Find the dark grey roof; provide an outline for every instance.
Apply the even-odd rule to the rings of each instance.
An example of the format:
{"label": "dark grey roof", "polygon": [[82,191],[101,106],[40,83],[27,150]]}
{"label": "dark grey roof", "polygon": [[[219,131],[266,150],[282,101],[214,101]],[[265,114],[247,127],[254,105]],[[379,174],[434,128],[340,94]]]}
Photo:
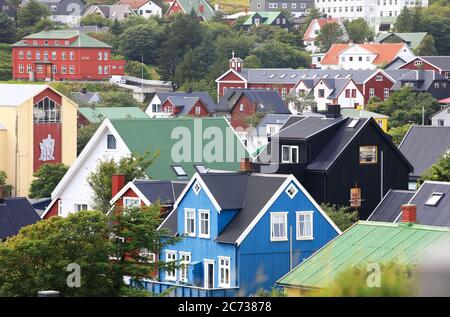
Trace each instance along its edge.
{"label": "dark grey roof", "polygon": [[[237,214],[217,237],[216,241],[227,243],[236,243],[236,241],[255,218],[264,206],[283,183],[288,176],[286,175],[272,175],[239,173],[208,173],[200,175],[216,200],[223,209],[237,209]],[[166,219],[160,228],[169,230],[170,234],[173,235],[177,233],[177,210],[174,210]]]}
{"label": "dark grey roof", "polygon": [[89,104],[91,100],[98,92],[94,92],[86,91],[86,93],[77,92],[73,92],[72,95],[72,99],[79,104]]}
{"label": "dark grey roof", "polygon": [[264,89],[228,89],[224,96],[220,100],[218,104],[218,108],[228,109],[229,111],[235,106],[238,99],[243,95],[247,97],[251,103],[255,103],[259,112],[273,113],[280,114],[291,114],[288,108],[278,93],[274,91],[268,91]]}
{"label": "dark grey roof", "polygon": [[398,216],[401,212],[401,205],[408,203],[415,193],[414,191],[402,190],[389,190],[389,192],[384,196],[382,200],[372,213],[367,220],[370,221],[393,222],[397,219]]}
{"label": "dark grey roof", "polygon": [[[320,132],[325,130],[333,126],[340,124],[347,119],[345,117],[331,118],[325,118],[313,116],[309,116],[305,118],[299,116],[297,117],[293,117],[285,123],[286,129],[283,125],[283,129],[279,131],[278,135],[280,139],[300,139],[305,140]],[[297,120],[297,122],[290,124],[293,120]]]}
{"label": "dark grey roof", "polygon": [[209,93],[205,92],[159,92],[155,95],[157,95],[161,102],[162,104],[167,98],[172,97],[197,97],[207,106],[209,110],[213,112],[217,111],[215,102],[213,100]]}
{"label": "dark grey roof", "polygon": [[395,70],[402,66],[406,63],[406,60],[403,58],[399,56],[398,56],[384,66],[383,69],[386,70]]}
{"label": "dark grey roof", "polygon": [[422,59],[439,68],[443,70],[450,70],[450,56],[420,56]]}
{"label": "dark grey roof", "polygon": [[328,81],[333,81],[334,88],[333,90],[327,98],[330,99],[335,99],[339,97],[339,96],[347,85],[349,83],[350,79],[333,79]]}
{"label": "dark grey roof", "polygon": [[405,136],[399,147],[400,150],[414,167],[414,171],[411,176],[420,177],[424,171],[439,160],[443,153],[450,149],[450,127],[432,126],[419,126],[413,125]]}
{"label": "dark grey roof", "polygon": [[30,203],[26,198],[4,198],[3,204],[0,201],[0,240],[16,235],[22,227],[30,225],[35,223],[41,219]]}
{"label": "dark grey roof", "polygon": [[401,76],[397,77],[397,80],[391,89],[394,90],[400,90],[405,82],[412,82],[416,83],[414,90],[417,91],[427,91],[432,84],[437,80],[442,81],[448,81],[445,77],[438,73],[432,70],[411,70]]}
{"label": "dark grey roof", "polygon": [[167,181],[145,180],[136,180],[132,182],[146,198],[152,203],[153,203],[159,200],[162,205],[173,205],[176,200],[188,182],[172,181]]}
{"label": "dark grey roof", "polygon": [[266,128],[268,124],[271,124],[284,125],[291,115],[289,114],[266,114],[262,120],[260,122],[257,127],[257,130],[265,131]]}
{"label": "dark grey roof", "polygon": [[[82,0],[38,0],[37,2],[47,5],[50,11],[50,15],[58,16],[59,15],[65,16],[68,15],[73,15],[82,16],[85,12],[87,7],[86,3]],[[56,11],[52,11],[51,8],[52,6],[56,6]]]}
{"label": "dark grey roof", "polygon": [[[409,204],[415,204],[417,207],[417,222],[420,224],[434,226],[441,226],[450,227],[450,182],[432,182],[428,181],[424,182],[412,199],[410,200]],[[426,205],[426,203],[433,193],[442,193],[443,195],[436,206],[432,206]],[[398,221],[402,220],[399,217]]]}
{"label": "dark grey roof", "polygon": [[190,112],[191,108],[192,109],[196,102],[197,102],[201,99],[200,98],[192,96],[187,97],[177,96],[170,96],[165,100],[169,100],[174,106],[181,108],[181,109],[178,113],[178,115],[184,115]]}

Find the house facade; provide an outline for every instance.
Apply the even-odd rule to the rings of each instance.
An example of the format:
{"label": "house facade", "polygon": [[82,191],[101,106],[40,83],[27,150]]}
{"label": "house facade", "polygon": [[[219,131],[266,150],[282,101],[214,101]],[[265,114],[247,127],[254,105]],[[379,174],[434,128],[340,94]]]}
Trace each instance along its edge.
{"label": "house facade", "polygon": [[117,20],[120,21],[125,19],[131,16],[135,16],[138,14],[128,5],[119,4],[109,5],[101,5],[95,4],[97,5],[92,5],[88,7],[84,15],[85,16],[93,14],[97,14],[107,19]]}
{"label": "house facade", "polygon": [[303,39],[304,45],[306,46],[306,50],[312,53],[315,53],[319,51],[318,43],[315,41],[321,30],[326,24],[331,23],[336,23],[340,25],[345,35],[340,39],[344,42],[348,41],[348,35],[344,26],[340,20],[336,18],[316,18],[311,21],[307,29],[304,34]]}
{"label": "house facade", "polygon": [[0,113],[0,170],[5,171],[8,177],[7,183],[13,186],[13,196],[28,196],[30,184],[34,178],[33,174],[43,163],[62,163],[69,166],[76,160],[77,136],[77,105],[72,101],[49,86],[41,85],[0,84]]}
{"label": "house facade", "polygon": [[432,70],[439,73],[448,79],[450,79],[450,56],[419,56],[416,57],[399,67],[400,69],[419,70]]}
{"label": "house facade", "polygon": [[242,24],[244,27],[248,28],[252,26],[266,25],[277,26],[284,29],[289,29],[292,27],[292,23],[288,20],[284,13],[279,11],[267,12],[260,11],[249,15],[248,19]]}
{"label": "house facade", "polygon": [[417,92],[426,92],[431,94],[435,98],[439,100],[445,98],[450,97],[450,81],[446,78],[440,74],[432,70],[412,70],[400,77],[392,87],[391,90],[395,91],[400,90],[404,87],[408,87]]}
{"label": "house facade", "polygon": [[431,116],[431,125],[436,126],[450,126],[450,106],[443,106],[441,110]]}
{"label": "house facade", "polygon": [[[389,189],[408,189],[408,182],[409,174],[412,170],[412,166],[373,118],[358,118],[342,117],[339,112],[339,105],[329,105],[327,116],[292,116],[278,133],[270,136],[267,148],[255,159],[256,170],[261,171],[269,170],[273,173],[278,173],[282,174],[291,173],[297,177],[314,198],[320,203],[330,203],[347,206],[351,204],[358,212],[360,219],[366,219]],[[356,194],[359,198],[352,203],[352,193]]]}
{"label": "house facade", "polygon": [[[113,120],[105,119],[52,193],[52,201],[43,214],[41,218],[47,218],[57,215],[64,217],[71,213],[92,208],[92,198],[93,192],[87,181],[89,174],[95,170],[100,161],[111,159],[118,161],[122,158],[134,153],[142,154],[146,152],[153,153],[158,150],[158,155],[145,173],[149,179],[183,181],[188,180],[194,173],[208,169],[231,171],[239,169],[241,159],[248,156],[245,148],[227,121],[223,118],[175,118],[153,119],[121,119]],[[207,136],[222,138],[221,146],[226,152],[211,154],[215,147],[211,147],[210,140]]]}
{"label": "house facade", "polygon": [[62,24],[72,26],[79,26],[81,18],[86,10],[87,6],[85,1],[81,0],[44,0],[39,2],[47,6],[50,12],[50,19],[58,24]]}
{"label": "house facade", "polygon": [[174,235],[182,236],[182,240],[174,245],[165,247],[159,256],[166,261],[179,261],[183,266],[177,270],[160,273],[158,282],[150,281],[145,284],[148,290],[159,292],[167,287],[175,286],[174,294],[190,294],[185,290],[190,289],[192,296],[248,296],[260,289],[270,290],[274,285],[276,279],[284,274],[294,265],[300,263],[341,232],[293,175],[269,175],[244,172],[236,173],[215,173],[195,174],[174,205],[174,209],[160,226]]}
{"label": "house facade", "polygon": [[61,80],[100,80],[107,79],[112,75],[123,75],[125,60],[111,60],[111,46],[110,46],[83,33],[75,30],[53,30],[51,31],[44,31],[26,36],[20,41],[12,45],[12,71],[13,79],[20,80],[40,80],[44,81]]}
{"label": "house facade", "polygon": [[284,10],[288,11],[296,18],[304,16],[308,14],[310,8],[314,7],[314,0],[250,0],[250,11],[259,12],[264,11],[262,12],[267,12]]}
{"label": "house facade", "polygon": [[207,21],[211,20],[214,17],[215,13],[213,9],[209,3],[205,0],[192,1],[188,0],[175,0],[169,3],[169,8],[165,14],[165,16],[171,16],[175,14],[188,14],[192,11],[194,11],[200,20]]}
{"label": "house facade", "polygon": [[416,49],[421,43],[427,34],[426,32],[405,33],[389,32],[380,32],[374,42],[379,43],[404,43],[408,45],[412,49]]}
{"label": "house facade", "polygon": [[145,0],[121,0],[116,3],[118,4],[130,6],[135,12],[137,15],[142,16],[146,18],[153,16],[161,17],[162,15],[162,8],[154,2],[153,1]]}

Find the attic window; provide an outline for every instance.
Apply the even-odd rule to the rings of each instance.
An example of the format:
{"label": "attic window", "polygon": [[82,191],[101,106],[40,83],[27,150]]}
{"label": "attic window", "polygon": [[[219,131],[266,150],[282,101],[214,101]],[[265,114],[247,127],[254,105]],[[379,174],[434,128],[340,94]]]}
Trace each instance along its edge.
{"label": "attic window", "polygon": [[359,121],[359,119],[352,119],[352,121],[348,124],[348,128],[354,128],[357,124]]}
{"label": "attic window", "polygon": [[201,186],[198,181],[196,181],[193,186],[193,188],[194,192],[197,196],[200,191],[201,189]]}
{"label": "attic window", "polygon": [[196,170],[201,174],[203,174],[207,172],[207,168],[205,166],[201,165],[195,165]]}
{"label": "attic window", "polygon": [[294,198],[298,191],[298,189],[292,184],[290,184],[288,188],[287,188],[285,192],[287,193],[287,194],[291,199]]}
{"label": "attic window", "polygon": [[178,176],[187,176],[187,174],[182,167],[177,165],[178,166],[173,166],[173,168],[175,172],[177,175]]}
{"label": "attic window", "polygon": [[432,194],[426,202],[425,205],[432,206],[436,206],[443,196],[444,194],[440,192],[433,192]]}

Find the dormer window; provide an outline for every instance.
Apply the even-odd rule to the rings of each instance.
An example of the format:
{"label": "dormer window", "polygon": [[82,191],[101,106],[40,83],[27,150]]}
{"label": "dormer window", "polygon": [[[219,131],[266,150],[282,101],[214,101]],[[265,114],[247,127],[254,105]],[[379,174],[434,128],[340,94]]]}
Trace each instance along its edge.
{"label": "dormer window", "polygon": [[193,186],[193,188],[194,192],[197,196],[200,191],[201,189],[201,186],[198,181],[196,181]]}
{"label": "dormer window", "polygon": [[292,184],[290,184],[286,190],[285,192],[287,193],[287,194],[291,199],[294,198],[298,191],[298,189]]}
{"label": "dormer window", "polygon": [[108,134],[107,137],[107,149],[112,150],[110,149],[115,149],[117,148],[116,139],[114,135],[110,134]]}
{"label": "dormer window", "polygon": [[297,146],[282,145],[282,163],[298,163],[299,161],[299,147]]}
{"label": "dormer window", "polygon": [[431,196],[428,199],[425,204],[425,205],[430,206],[436,206],[444,195],[444,193],[438,192],[433,192]]}

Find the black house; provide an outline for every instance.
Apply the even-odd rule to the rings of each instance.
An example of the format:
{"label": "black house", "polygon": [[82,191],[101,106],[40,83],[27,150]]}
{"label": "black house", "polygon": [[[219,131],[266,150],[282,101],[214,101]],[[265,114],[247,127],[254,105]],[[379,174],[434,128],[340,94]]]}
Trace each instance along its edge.
{"label": "black house", "polygon": [[376,206],[390,189],[407,189],[409,173],[414,169],[405,157],[398,149],[389,136],[385,134],[373,118],[363,118],[357,119],[340,116],[340,105],[328,105],[328,111],[326,116],[291,116],[278,133],[270,137],[268,147],[255,159],[255,170],[267,173],[292,174],[296,176],[318,203],[330,203],[349,206],[351,197],[358,210],[360,219],[366,219]]}

